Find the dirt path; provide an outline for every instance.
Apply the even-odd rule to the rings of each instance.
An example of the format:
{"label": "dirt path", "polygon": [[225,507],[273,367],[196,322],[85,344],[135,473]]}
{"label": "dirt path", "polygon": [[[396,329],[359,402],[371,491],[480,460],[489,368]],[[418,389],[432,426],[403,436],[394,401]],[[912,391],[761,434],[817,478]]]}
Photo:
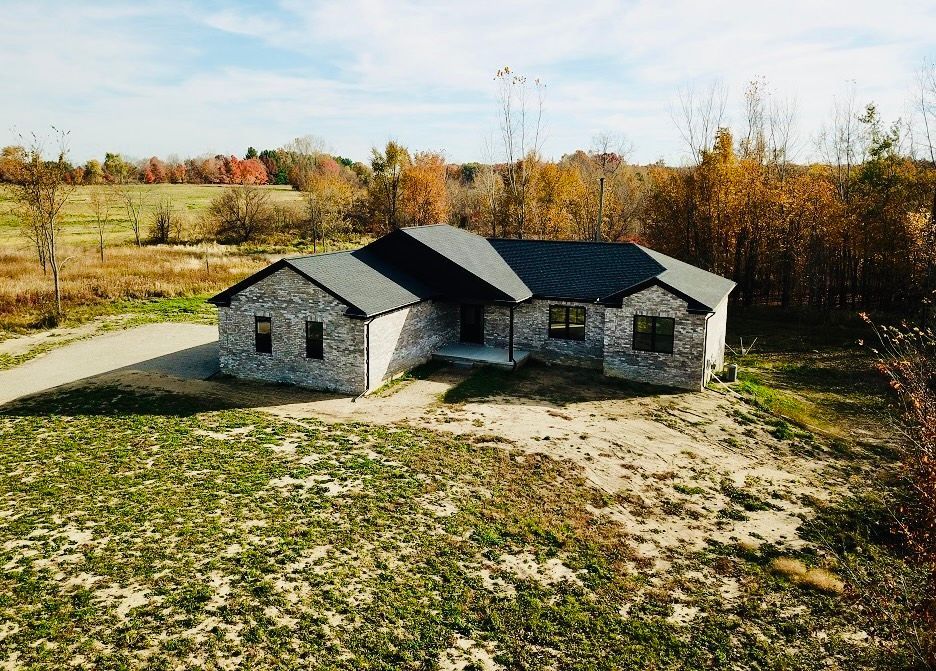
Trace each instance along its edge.
{"label": "dirt path", "polygon": [[160,373],[186,379],[204,379],[217,371],[217,326],[173,323],[169,324],[153,324],[100,336],[66,345],[16,367],[0,372],[0,404],[61,385],[129,368]]}

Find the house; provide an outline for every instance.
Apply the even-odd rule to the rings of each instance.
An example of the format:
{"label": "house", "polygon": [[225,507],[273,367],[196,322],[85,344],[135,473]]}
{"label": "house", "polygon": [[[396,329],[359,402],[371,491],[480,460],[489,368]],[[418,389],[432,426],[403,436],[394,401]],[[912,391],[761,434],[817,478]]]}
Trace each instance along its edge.
{"label": "house", "polygon": [[219,347],[221,372],[242,378],[286,383],[356,395],[375,389],[390,378],[436,356],[459,362],[477,362],[514,367],[530,357],[600,369],[607,375],[699,391],[723,365],[727,302],[735,283],[637,244],[501,239],[488,239],[444,224],[395,230],[358,250],[282,259],[208,300],[219,308]]}

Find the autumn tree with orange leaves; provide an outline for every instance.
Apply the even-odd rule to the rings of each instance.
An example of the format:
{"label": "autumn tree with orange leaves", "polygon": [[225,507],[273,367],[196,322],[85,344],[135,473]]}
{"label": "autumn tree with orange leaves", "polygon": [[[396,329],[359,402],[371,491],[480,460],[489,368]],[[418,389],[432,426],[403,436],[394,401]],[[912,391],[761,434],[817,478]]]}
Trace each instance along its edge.
{"label": "autumn tree with orange leaves", "polygon": [[417,152],[413,157],[412,162],[403,167],[400,178],[400,208],[402,219],[407,225],[419,226],[448,222],[450,210],[446,185],[446,166],[444,158],[441,154],[432,152]]}

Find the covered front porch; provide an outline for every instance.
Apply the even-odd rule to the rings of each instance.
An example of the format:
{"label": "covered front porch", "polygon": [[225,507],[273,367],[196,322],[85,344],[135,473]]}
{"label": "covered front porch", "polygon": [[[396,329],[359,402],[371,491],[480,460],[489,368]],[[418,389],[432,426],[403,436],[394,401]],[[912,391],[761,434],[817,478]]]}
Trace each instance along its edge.
{"label": "covered front porch", "polygon": [[512,358],[510,349],[504,348],[491,347],[480,344],[459,342],[448,344],[433,352],[432,358],[463,366],[492,366],[509,369],[515,368],[526,362],[530,356],[528,351],[513,349]]}

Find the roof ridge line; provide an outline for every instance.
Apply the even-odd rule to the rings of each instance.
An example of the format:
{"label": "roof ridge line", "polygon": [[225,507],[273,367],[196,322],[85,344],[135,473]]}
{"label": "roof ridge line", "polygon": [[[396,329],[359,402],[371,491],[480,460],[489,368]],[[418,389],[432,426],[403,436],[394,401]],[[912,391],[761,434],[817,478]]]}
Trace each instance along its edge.
{"label": "roof ridge line", "polygon": [[617,246],[631,245],[629,246],[643,247],[639,243],[632,241],[613,242],[609,241],[573,240],[539,239],[523,238],[486,237],[489,242],[497,241],[520,242],[549,243],[574,244],[583,244]]}
{"label": "roof ridge line", "polygon": [[280,259],[286,261],[298,259],[313,258],[324,256],[327,256],[344,253],[350,253],[363,248],[362,246],[355,249],[341,250],[335,250],[331,252],[324,252],[308,254],[304,254],[295,256],[285,256]]}

